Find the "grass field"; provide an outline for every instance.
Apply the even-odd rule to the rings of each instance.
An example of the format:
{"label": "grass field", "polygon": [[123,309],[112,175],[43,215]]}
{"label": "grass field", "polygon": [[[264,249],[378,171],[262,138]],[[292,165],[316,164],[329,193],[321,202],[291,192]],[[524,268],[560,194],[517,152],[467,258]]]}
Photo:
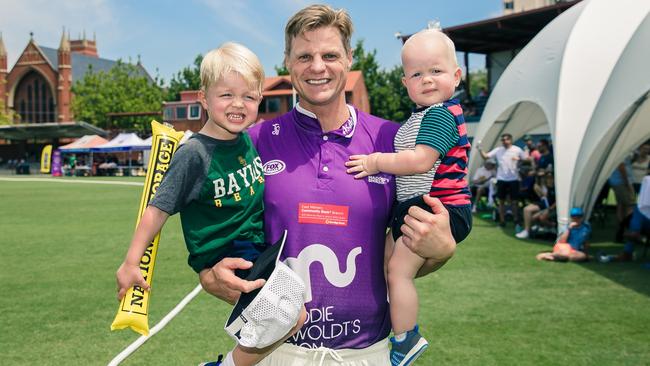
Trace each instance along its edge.
{"label": "grass field", "polygon": [[[582,265],[538,262],[533,259],[537,252],[550,248],[551,243],[514,240],[511,229],[502,232],[490,222],[477,219],[472,234],[459,248],[454,259],[440,271],[417,281],[421,302],[420,328],[431,345],[417,365],[641,365],[650,363],[650,270],[644,268],[642,262],[601,264],[593,262]],[[0,179],[0,365],[105,365],[138,336],[129,330],[111,332],[109,328],[117,308],[114,274],[125,253],[132,232],[142,187],[137,185],[68,184],[39,181],[7,181]],[[231,342],[222,328],[230,307],[202,292],[179,316],[122,364],[129,365],[196,365],[231,347]],[[185,262],[185,253],[178,217],[172,217],[163,231],[154,281],[150,312],[151,327],[197,284],[197,278]],[[598,227],[594,241],[597,248],[613,252],[621,249],[607,240],[614,234]],[[142,182],[142,178],[114,178],[110,181]]]}

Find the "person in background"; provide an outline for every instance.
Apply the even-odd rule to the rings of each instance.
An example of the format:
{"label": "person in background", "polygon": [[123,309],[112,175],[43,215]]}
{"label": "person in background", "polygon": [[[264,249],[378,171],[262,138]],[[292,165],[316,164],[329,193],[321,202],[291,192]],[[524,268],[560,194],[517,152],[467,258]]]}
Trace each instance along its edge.
{"label": "person in background", "polygon": [[632,183],[632,175],[631,158],[625,158],[624,161],[619,164],[609,177],[608,182],[609,186],[614,192],[616,200],[616,211],[618,227],[615,238],[615,242],[623,242],[623,235],[629,221],[630,216],[633,212],[634,198],[635,193]]}
{"label": "person in background", "polygon": [[634,208],[627,232],[625,234],[626,240],[623,252],[618,258],[621,261],[629,261],[633,260],[634,255],[635,244],[639,242],[643,234],[650,235],[650,173],[643,178],[637,202]]}
{"label": "person in background", "polygon": [[584,213],[581,207],[575,207],[570,210],[571,221],[567,230],[562,233],[555,244],[552,252],[545,252],[537,254],[536,259],[550,261],[565,261],[580,262],[588,260],[587,252],[589,248],[589,242],[592,230],[590,224],[584,221]]}
{"label": "person in background", "polygon": [[644,178],[650,170],[650,141],[646,141],[638,148],[631,161],[632,177],[632,183],[636,194],[638,194],[640,190],[641,184]]}
{"label": "person in background", "polygon": [[512,208],[514,223],[518,222],[519,173],[518,163],[526,157],[522,149],[513,144],[512,134],[504,133],[501,137],[502,146],[496,147],[487,153],[482,150],[479,142],[477,148],[483,159],[496,158],[497,162],[497,195],[499,199],[499,224],[502,228],[506,226],[505,218],[506,212],[505,203],[509,202]]}
{"label": "person in background", "polygon": [[474,200],[472,208],[472,212],[475,213],[482,197],[487,195],[488,202],[488,206],[491,201],[490,192],[490,187],[492,179],[496,176],[496,162],[492,159],[486,159],[483,166],[479,167],[472,178],[470,186]]}
{"label": "person in background", "polygon": [[530,135],[525,135],[522,139],[524,140],[525,144],[525,145],[523,149],[525,154],[528,159],[532,161],[535,167],[536,166],[538,162],[541,155],[539,151],[536,146],[534,141]]}

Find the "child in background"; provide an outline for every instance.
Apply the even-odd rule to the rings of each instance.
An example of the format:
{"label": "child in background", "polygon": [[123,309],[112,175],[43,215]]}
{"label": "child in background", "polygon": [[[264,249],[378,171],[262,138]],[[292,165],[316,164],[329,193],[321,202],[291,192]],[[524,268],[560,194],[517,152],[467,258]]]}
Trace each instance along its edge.
{"label": "child in background", "polygon": [[[264,180],[261,161],[245,129],[256,121],[258,108],[261,101],[264,78],[263,68],[256,55],[244,46],[234,43],[226,43],[219,48],[211,51],[205,56],[201,64],[201,87],[199,99],[209,118],[201,130],[178,149],[162,182],[145,211],[133,236],[126,258],[117,271],[118,299],[122,298],[130,287],[136,285],[149,290],[139,268],[140,259],[155,234],[160,231],[169,216],[179,212],[185,241],[189,254],[188,263],[197,273],[212,266],[226,257],[241,258],[248,261],[254,261],[265,246],[263,227],[263,200]],[[258,352],[238,346],[224,360],[224,365],[253,365],[262,358]]]}
{"label": "child in background", "polygon": [[419,334],[417,325],[418,297],[413,280],[426,260],[410,250],[403,242],[401,227],[410,207],[415,206],[432,212],[423,199],[424,194],[439,198],[449,212],[451,231],[457,243],[461,242],[471,231],[471,210],[470,193],[466,180],[467,168],[470,145],[467,138],[462,109],[458,101],[451,98],[460,81],[461,71],[457,64],[454,44],[443,32],[432,29],[417,32],[405,42],[401,54],[404,71],[403,83],[407,89],[410,98],[418,107],[400,128],[394,142],[396,153],[373,153],[369,155],[353,155],[347,163],[349,173],[356,173],[355,178],[361,178],[382,172],[396,175],[398,205],[393,219],[392,230],[395,246],[388,264],[388,277],[391,319],[394,335],[392,339],[391,360],[392,365],[409,365],[427,348],[428,342]]}
{"label": "child in background", "polygon": [[571,222],[567,230],[561,234],[554,246],[553,251],[540,253],[535,257],[539,260],[556,261],[567,261],[578,262],[585,261],[589,258],[586,253],[589,247],[589,241],[591,234],[591,225],[584,221],[584,211],[579,207],[575,207],[570,210]]}

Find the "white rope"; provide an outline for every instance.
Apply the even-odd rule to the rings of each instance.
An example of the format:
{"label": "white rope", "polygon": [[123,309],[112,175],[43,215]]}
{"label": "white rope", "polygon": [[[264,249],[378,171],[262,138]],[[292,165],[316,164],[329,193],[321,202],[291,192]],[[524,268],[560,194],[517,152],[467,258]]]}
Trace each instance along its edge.
{"label": "white rope", "polygon": [[201,292],[202,288],[200,284],[199,284],[187,295],[157,324],[151,329],[148,336],[141,336],[115,357],[107,366],[114,366],[118,365],[134,352],[150,338],[162,329],[195,297]]}

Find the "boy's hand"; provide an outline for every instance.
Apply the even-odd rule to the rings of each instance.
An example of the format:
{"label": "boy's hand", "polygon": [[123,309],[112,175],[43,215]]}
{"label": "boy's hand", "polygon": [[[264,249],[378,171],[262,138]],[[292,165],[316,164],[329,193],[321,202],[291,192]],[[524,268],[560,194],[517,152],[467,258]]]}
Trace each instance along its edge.
{"label": "boy's hand", "polygon": [[141,287],[145,290],[150,290],[150,285],[146,282],[138,265],[131,265],[124,262],[119,268],[116,275],[118,290],[117,298],[120,302],[128,290],[133,286],[137,286]]}
{"label": "boy's hand", "polygon": [[370,175],[373,175],[379,173],[377,165],[377,161],[380,153],[375,153],[368,155],[351,155],[349,159],[351,160],[345,163],[345,165],[350,168],[345,171],[350,174],[355,173],[359,173],[354,176],[355,179],[360,179]]}

